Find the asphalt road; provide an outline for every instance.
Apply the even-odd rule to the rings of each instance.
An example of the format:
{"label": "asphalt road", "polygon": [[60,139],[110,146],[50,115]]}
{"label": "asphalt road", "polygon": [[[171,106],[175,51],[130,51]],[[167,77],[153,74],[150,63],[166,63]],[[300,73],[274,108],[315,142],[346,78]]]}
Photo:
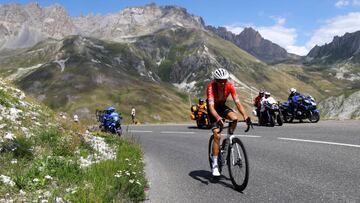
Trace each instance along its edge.
{"label": "asphalt road", "polygon": [[326,121],[313,124],[309,123],[295,124],[286,124],[281,127],[261,127],[255,126],[254,130],[244,134],[244,124],[240,123],[235,133],[241,135],[253,135],[241,137],[247,151],[250,163],[250,177],[248,187],[241,193],[234,190],[225,167],[224,177],[217,181],[213,180],[211,174],[207,157],[207,148],[210,131],[197,129],[194,124],[182,125],[162,125],[130,126],[127,130],[140,139],[145,155],[146,173],[150,183],[150,188],[148,196],[148,202],[273,202],[352,202],[360,203],[360,121]]}

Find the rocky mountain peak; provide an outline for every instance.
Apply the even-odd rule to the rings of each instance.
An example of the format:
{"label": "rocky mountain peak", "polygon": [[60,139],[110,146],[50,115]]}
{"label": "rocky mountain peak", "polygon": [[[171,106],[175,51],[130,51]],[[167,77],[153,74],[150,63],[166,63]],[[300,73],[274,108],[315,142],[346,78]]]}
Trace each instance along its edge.
{"label": "rocky mountain peak", "polygon": [[186,9],[176,6],[159,6],[152,4],[140,7],[128,7],[119,12],[105,15],[90,15],[74,17],[70,17],[64,7],[58,4],[55,4],[48,7],[42,7],[36,3],[31,3],[26,5],[14,4],[4,5],[0,7],[0,42],[0,50],[6,48],[13,49],[32,46],[41,41],[47,38],[62,39],[67,36],[77,34],[102,39],[119,42],[123,41],[136,40],[137,37],[148,35],[163,29],[175,29],[179,28],[204,29],[204,22],[202,18],[188,13]]}
{"label": "rocky mountain peak", "polygon": [[229,31],[224,27],[220,27],[216,28],[211,26],[207,26],[207,29],[213,32],[222,38],[226,40],[230,41],[257,58],[267,63],[275,63],[289,59],[290,59],[294,56],[289,55],[286,50],[278,45],[270,41],[263,38],[259,32],[254,29],[250,27],[245,28],[241,33],[237,35]]}
{"label": "rocky mountain peak", "polygon": [[311,50],[307,56],[307,60],[311,63],[330,63],[338,61],[339,62],[347,60],[350,60],[354,62],[360,62],[360,31],[351,33],[347,33],[342,36],[334,36],[333,41],[322,46],[317,45]]}

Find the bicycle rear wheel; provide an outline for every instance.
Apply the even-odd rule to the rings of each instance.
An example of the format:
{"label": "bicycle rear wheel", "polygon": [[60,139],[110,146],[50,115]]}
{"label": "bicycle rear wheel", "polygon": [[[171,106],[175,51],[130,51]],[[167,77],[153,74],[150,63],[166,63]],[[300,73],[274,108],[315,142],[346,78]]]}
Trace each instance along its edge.
{"label": "bicycle rear wheel", "polygon": [[232,143],[229,147],[228,156],[228,167],[231,181],[237,191],[241,192],[245,189],[248,183],[249,175],[249,164],[245,148],[243,144],[240,139],[236,138],[234,138]]}

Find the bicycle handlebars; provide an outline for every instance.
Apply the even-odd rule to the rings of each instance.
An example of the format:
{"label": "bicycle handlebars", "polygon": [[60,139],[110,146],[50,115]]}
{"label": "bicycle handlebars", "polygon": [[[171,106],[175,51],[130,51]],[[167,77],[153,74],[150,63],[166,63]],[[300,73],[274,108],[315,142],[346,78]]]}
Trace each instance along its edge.
{"label": "bicycle handlebars", "polygon": [[[244,132],[248,132],[250,130],[250,126],[253,130],[253,125],[250,119],[250,123],[248,124],[246,120],[240,120],[237,122],[243,122],[247,123],[247,127],[244,131]],[[229,124],[228,126],[221,126],[221,130],[224,129],[229,128]],[[225,121],[225,123],[230,123],[227,119],[226,122],[224,118],[223,121]]]}

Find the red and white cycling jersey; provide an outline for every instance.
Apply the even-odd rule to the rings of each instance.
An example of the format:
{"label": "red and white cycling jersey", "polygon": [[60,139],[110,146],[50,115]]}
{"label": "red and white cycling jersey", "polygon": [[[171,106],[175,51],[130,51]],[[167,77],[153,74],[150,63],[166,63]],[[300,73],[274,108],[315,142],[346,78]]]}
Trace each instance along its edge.
{"label": "red and white cycling jersey", "polygon": [[236,90],[232,83],[228,81],[223,85],[218,84],[214,81],[212,81],[208,84],[207,91],[207,96],[209,104],[214,104],[216,107],[225,105],[227,98],[229,95],[230,94],[235,102],[239,102],[239,99],[237,95]]}

